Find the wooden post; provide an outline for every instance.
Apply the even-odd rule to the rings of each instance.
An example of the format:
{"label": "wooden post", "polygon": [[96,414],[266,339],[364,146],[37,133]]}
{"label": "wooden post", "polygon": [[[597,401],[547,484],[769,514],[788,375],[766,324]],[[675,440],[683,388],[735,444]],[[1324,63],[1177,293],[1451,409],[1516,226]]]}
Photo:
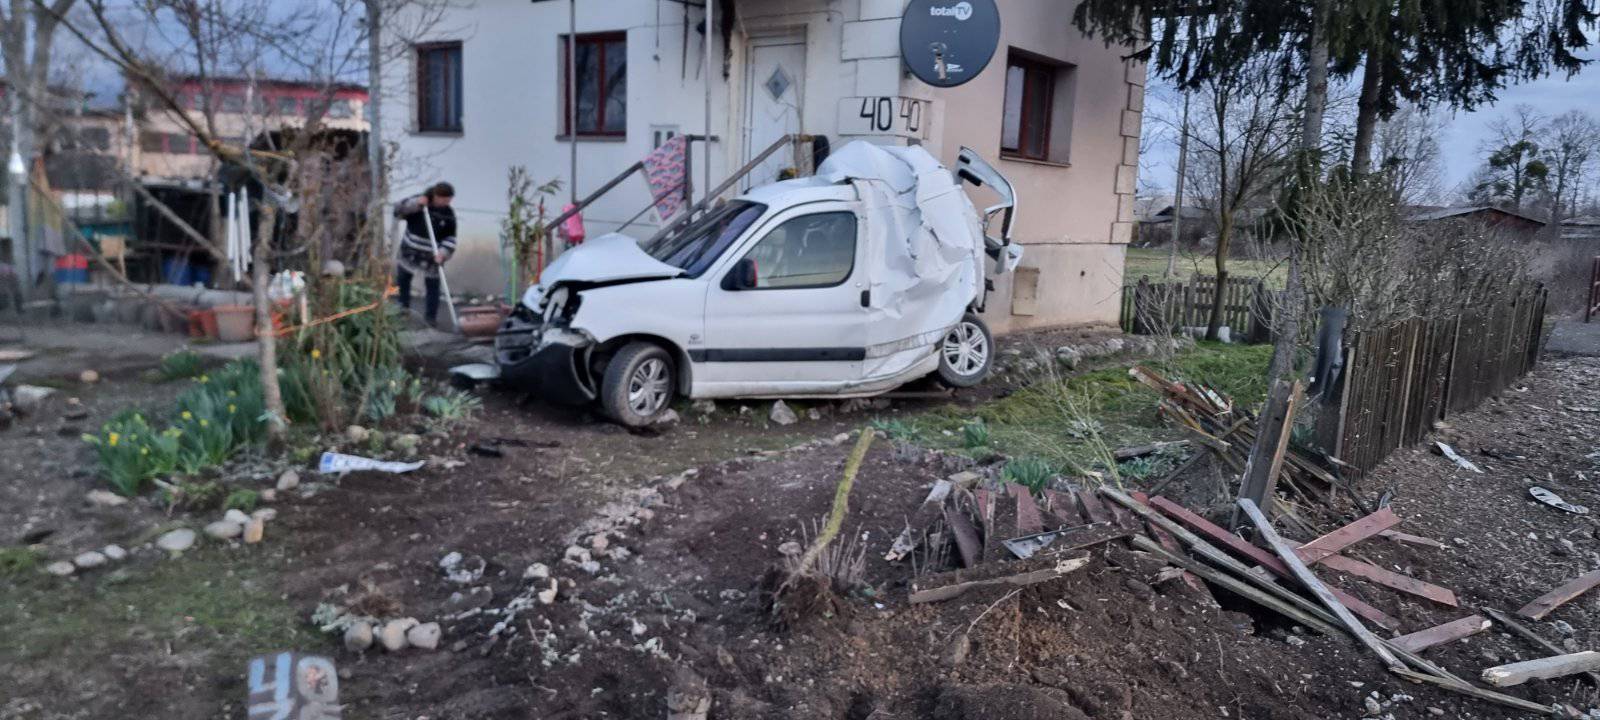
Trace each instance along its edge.
{"label": "wooden post", "polygon": [[[1255,441],[1252,447],[1241,484],[1240,499],[1247,499],[1270,513],[1275,490],[1276,479],[1281,469],[1290,438],[1300,385],[1298,381],[1292,382],[1278,380],[1274,384],[1266,406],[1268,410],[1279,409],[1282,414],[1263,416],[1259,422]],[[1235,526],[1241,524],[1236,510],[1232,521]]]}
{"label": "wooden post", "polygon": [[1262,539],[1269,545],[1300,583],[1323,603],[1348,630],[1392,670],[1405,670],[1405,665],[1345,607],[1300,559],[1293,546],[1278,535],[1267,518],[1252,500],[1240,497],[1238,505],[1256,527]]}

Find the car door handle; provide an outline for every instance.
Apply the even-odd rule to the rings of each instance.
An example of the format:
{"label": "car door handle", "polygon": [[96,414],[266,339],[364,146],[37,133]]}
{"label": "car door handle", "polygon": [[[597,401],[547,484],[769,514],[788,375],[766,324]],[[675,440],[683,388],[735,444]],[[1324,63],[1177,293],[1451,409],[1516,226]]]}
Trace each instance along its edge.
{"label": "car door handle", "polygon": [[870,307],[871,297],[870,290],[862,290],[860,296],[860,303],[863,308]]}

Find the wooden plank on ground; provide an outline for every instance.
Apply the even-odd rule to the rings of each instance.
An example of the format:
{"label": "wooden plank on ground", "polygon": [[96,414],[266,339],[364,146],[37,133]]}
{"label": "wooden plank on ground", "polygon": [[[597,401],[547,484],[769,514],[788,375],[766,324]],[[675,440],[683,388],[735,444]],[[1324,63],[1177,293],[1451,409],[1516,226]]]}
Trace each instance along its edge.
{"label": "wooden plank on ground", "polygon": [[[1291,578],[1288,568],[1275,556],[1163,497],[1151,498],[1149,505],[1199,534],[1260,565],[1279,577]],[[1330,588],[1336,598],[1353,612],[1368,620],[1393,631],[1400,626],[1399,621],[1356,597],[1338,588]]]}
{"label": "wooden plank on ground", "polygon": [[1319,564],[1323,567],[1353,575],[1379,584],[1453,607],[1458,607],[1457,595],[1449,589],[1433,584],[1369,563],[1339,555],[1333,555],[1324,558]]}
{"label": "wooden plank on ground", "polygon": [[[1176,555],[1182,553],[1181,546],[1171,534],[1154,523],[1146,523],[1148,532],[1163,548]],[[1215,602],[1211,592],[1200,578],[1191,572],[1185,570],[1182,576],[1183,581],[1194,591],[1210,601]],[[1144,493],[1135,491],[1129,494],[1138,502],[1148,505],[1150,500]],[[1118,515],[1128,512],[1118,504],[1111,504],[1112,509],[1120,511]]]}
{"label": "wooden plank on ground", "polygon": [[1590,651],[1583,651],[1572,653],[1530,660],[1487,668],[1483,670],[1482,675],[1484,682],[1497,687],[1506,687],[1518,685],[1533,679],[1547,679],[1561,677],[1600,669],[1600,652]]}
{"label": "wooden plank on ground", "polygon": [[[1482,610],[1505,628],[1553,654],[1560,654],[1565,652],[1562,648],[1542,637],[1529,628],[1518,622],[1507,614],[1499,610],[1487,607]],[[1584,674],[1595,687],[1600,688],[1600,673],[1592,671]]]}
{"label": "wooden plank on ground", "polygon": [[1466,695],[1540,715],[1550,716],[1560,709],[1560,706],[1545,706],[1512,696],[1476,687],[1462,681],[1433,675],[1404,668],[1390,668],[1391,672],[1399,676],[1416,682],[1429,684]]}
{"label": "wooden plank on ground", "polygon": [[1541,620],[1556,609],[1594,587],[1600,583],[1600,570],[1594,570],[1570,581],[1532,601],[1517,611],[1517,614],[1535,620]]}
{"label": "wooden plank on ground", "polygon": [[1073,492],[1091,522],[1113,522],[1113,516],[1094,492],[1086,490]]}
{"label": "wooden plank on ground", "polygon": [[1392,527],[1400,522],[1400,518],[1394,514],[1389,507],[1384,507],[1372,514],[1366,516],[1303,545],[1299,549],[1299,554],[1303,561],[1309,564],[1315,563],[1348,547]]}
{"label": "wooden plank on ground", "polygon": [[914,604],[947,600],[958,596],[972,589],[995,586],[1007,586],[1022,587],[1055,579],[1085,566],[1091,561],[1089,557],[1060,560],[1053,567],[996,578],[984,580],[978,580],[936,587],[911,593],[909,601]]}
{"label": "wooden plank on ground", "polygon": [[1007,487],[1015,499],[1016,505],[1017,525],[1018,535],[1036,534],[1044,531],[1043,516],[1030,491],[1025,487],[1016,483],[1009,483]]}
{"label": "wooden plank on ground", "polygon": [[1392,639],[1390,643],[1410,652],[1418,652],[1439,645],[1459,640],[1487,630],[1493,624],[1481,615],[1473,615]]}
{"label": "wooden plank on ground", "polygon": [[1241,496],[1236,504],[1256,527],[1263,540],[1272,547],[1274,551],[1302,585],[1323,603],[1360,642],[1376,655],[1390,668],[1406,669],[1403,663],[1368,630],[1332,593],[1299,558],[1295,553],[1296,548],[1278,535],[1270,522],[1254,502]]}
{"label": "wooden plank on ground", "polygon": [[1447,547],[1444,543],[1430,538],[1392,530],[1386,530],[1378,534],[1382,537],[1394,541],[1407,544],[1419,545],[1439,549],[1446,549]]}

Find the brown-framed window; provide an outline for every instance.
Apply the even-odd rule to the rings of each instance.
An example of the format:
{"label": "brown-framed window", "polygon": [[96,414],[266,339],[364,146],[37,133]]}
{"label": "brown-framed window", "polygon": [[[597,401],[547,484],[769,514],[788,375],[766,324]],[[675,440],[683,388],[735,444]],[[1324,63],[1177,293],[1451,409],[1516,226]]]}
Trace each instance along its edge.
{"label": "brown-framed window", "polygon": [[1052,122],[1053,95],[1057,81],[1058,66],[1014,53],[1008,57],[1006,72],[1002,129],[1001,150],[1003,155],[1038,160],[1050,159],[1050,133]]}
{"label": "brown-framed window", "polygon": [[416,46],[417,64],[417,129],[421,132],[462,132],[462,44],[458,41],[420,44]]}
{"label": "brown-framed window", "polygon": [[[576,99],[576,134],[580,136],[624,136],[626,132],[626,92],[627,60],[625,32],[578,34],[573,52],[577,70],[575,78]],[[564,102],[561,123],[564,135],[573,135],[569,124],[573,113],[572,99],[568,93],[567,39],[564,35],[560,47],[564,72],[560,78]]]}

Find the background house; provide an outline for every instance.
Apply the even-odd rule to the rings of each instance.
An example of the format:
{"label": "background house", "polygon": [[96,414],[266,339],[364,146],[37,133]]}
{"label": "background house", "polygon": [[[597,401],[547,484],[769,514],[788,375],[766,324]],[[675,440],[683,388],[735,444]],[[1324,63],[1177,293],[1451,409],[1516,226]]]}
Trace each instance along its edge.
{"label": "background house", "polygon": [[[996,330],[1035,326],[1116,322],[1125,247],[1133,235],[1135,179],[1144,82],[1144,65],[1123,58],[1129,51],[1086,38],[1071,27],[1072,5],[1046,0],[1003,1],[1000,46],[992,60],[969,84],[936,90],[908,76],[899,57],[898,31],[904,0],[719,0],[710,34],[710,72],[706,73],[704,7],[665,0],[577,0],[577,128],[566,128],[568,2],[482,0],[452,6],[408,56],[385,67],[385,135],[399,145],[390,180],[391,198],[414,193],[440,178],[454,183],[462,243],[448,271],[453,289],[486,292],[502,291],[505,277],[499,230],[510,167],[525,166],[537,180],[573,181],[569,142],[578,144],[575,190],[582,198],[675,134],[710,134],[711,143],[696,143],[691,161],[698,198],[707,166],[717,183],[787,132],[823,136],[832,148],[858,138],[886,144],[921,143],[949,165],[964,145],[991,159],[1015,184],[1019,198],[1015,238],[1028,247],[1020,272],[1000,280],[987,315]],[[650,203],[643,181],[635,177],[585,211],[589,237],[620,228]],[[793,155],[782,153],[763,163],[745,184],[761,184],[795,169]],[[627,228],[632,235],[649,236],[662,220],[648,212]],[[706,128],[706,94],[710,92],[711,124]]]}

